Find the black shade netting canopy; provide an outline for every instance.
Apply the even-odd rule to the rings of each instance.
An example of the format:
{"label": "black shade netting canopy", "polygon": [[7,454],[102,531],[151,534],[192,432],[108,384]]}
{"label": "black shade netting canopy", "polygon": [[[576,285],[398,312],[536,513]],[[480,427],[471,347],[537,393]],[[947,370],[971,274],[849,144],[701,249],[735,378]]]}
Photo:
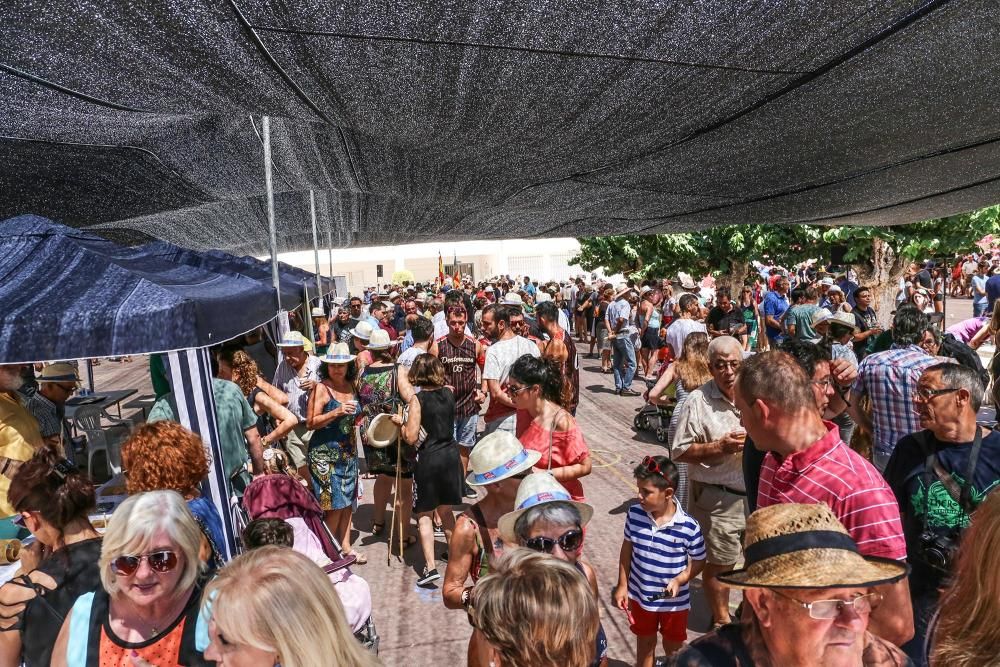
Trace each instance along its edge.
{"label": "black shade netting canopy", "polygon": [[0,304],[4,305],[0,325],[0,364],[149,353],[207,346],[230,339],[274,319],[277,307],[274,289],[246,276],[221,274],[147,257],[123,259],[115,244],[84,231],[75,230],[36,216],[22,216],[0,222]]}
{"label": "black shade netting canopy", "polygon": [[130,244],[156,238],[194,249],[219,248],[235,255],[266,254],[268,237],[262,151],[262,116],[270,116],[278,251],[313,247],[309,191],[314,191],[320,245],[338,247],[464,239],[670,232],[726,223],[894,224],[947,215],[1000,201],[1000,39],[1000,17],[995,0],[747,0],[575,2],[419,0],[405,3],[248,0],[74,3],[7,0],[0,8],[0,219],[29,211]]}

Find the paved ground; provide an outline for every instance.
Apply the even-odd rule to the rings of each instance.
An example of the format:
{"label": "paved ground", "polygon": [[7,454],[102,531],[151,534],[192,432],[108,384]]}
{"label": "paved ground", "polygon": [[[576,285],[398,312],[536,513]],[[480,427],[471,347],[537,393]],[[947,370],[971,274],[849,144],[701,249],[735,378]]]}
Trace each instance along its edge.
{"label": "paved ground", "polygon": [[[664,451],[651,434],[635,432],[631,427],[635,409],[642,404],[641,399],[615,397],[611,375],[601,375],[598,361],[584,358],[581,362],[581,403],[578,416],[594,459],[593,473],[583,480],[586,496],[596,510],[588,531],[585,553],[599,574],[601,616],[608,637],[611,665],[626,665],[634,662],[633,640],[623,614],[612,607],[609,596],[617,575],[617,561],[625,512],[635,497],[631,471],[644,455]],[[414,585],[423,562],[418,548],[407,549],[402,562],[394,557],[387,567],[387,539],[370,535],[371,500],[363,501],[355,517],[357,548],[369,557],[369,564],[355,568],[370,583],[375,606],[374,616],[382,639],[381,656],[386,665],[464,665],[470,629],[463,612],[444,609],[438,587],[421,588]],[[139,388],[140,400],[151,393],[144,357],[137,357],[131,365],[105,361],[95,371],[98,388]],[[697,581],[692,585],[693,610],[689,626],[690,638],[703,633],[709,621]],[[968,300],[949,300],[948,325],[970,316],[971,308]],[[991,347],[981,351],[986,358],[993,352]],[[441,538],[438,553],[446,548]]]}

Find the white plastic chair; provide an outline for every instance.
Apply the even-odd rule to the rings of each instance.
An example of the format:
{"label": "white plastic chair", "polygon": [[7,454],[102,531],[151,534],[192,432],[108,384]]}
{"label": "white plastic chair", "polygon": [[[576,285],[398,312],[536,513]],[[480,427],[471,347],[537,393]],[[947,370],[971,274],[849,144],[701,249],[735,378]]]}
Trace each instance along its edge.
{"label": "white plastic chair", "polygon": [[[121,473],[121,460],[120,449],[121,445],[128,437],[131,424],[128,420],[118,419],[107,414],[100,406],[94,405],[88,406],[84,405],[77,408],[74,414],[74,425],[77,430],[86,434],[87,440],[87,474],[93,477],[92,461],[95,453],[101,451],[105,452],[105,458],[110,477]],[[102,426],[102,418],[112,422],[111,426],[106,428]]]}

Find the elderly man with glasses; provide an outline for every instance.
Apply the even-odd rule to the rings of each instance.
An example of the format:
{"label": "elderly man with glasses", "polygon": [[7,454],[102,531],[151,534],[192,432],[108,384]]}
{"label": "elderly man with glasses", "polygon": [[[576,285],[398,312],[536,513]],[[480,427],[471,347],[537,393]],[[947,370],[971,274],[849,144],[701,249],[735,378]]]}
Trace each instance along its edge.
{"label": "elderly man with glasses", "polygon": [[912,572],[909,578],[913,604],[915,635],[913,641],[903,647],[918,665],[923,664],[923,645],[930,616],[937,606],[939,595],[953,569],[954,550],[975,509],[1000,483],[1000,432],[977,426],[977,413],[982,403],[984,393],[978,375],[967,367],[954,363],[939,363],[925,369],[918,380],[913,401],[922,429],[901,439],[887,465],[884,476],[898,499]]}
{"label": "elderly man with glasses", "polygon": [[869,631],[871,614],[884,603],[877,587],[903,579],[908,571],[905,563],[863,555],[846,530],[824,503],[776,505],[756,511],[747,520],[745,565],[742,569],[721,573],[718,579],[743,590],[746,606],[741,622],[723,627],[696,640],[667,663],[676,667],[723,667],[761,665],[780,667],[848,666],[853,667],[901,667],[911,664],[900,649]]}
{"label": "elderly man with glasses", "polygon": [[[828,358],[810,343],[801,342],[790,348],[791,354],[781,351],[766,352],[748,359],[741,369],[736,385],[736,404],[755,447],[768,452],[761,466],[757,506],[761,508],[784,503],[825,503],[845,527],[862,555],[904,562],[907,552],[899,512],[892,491],[872,464],[846,445],[835,423],[824,421],[823,412],[829,406],[831,397],[841,400],[834,387],[849,385],[853,375],[853,369],[835,373]],[[879,590],[885,604],[871,617],[870,630],[887,641],[901,645],[913,636],[908,584],[905,579]]]}
{"label": "elderly man with glasses", "polygon": [[709,365],[712,379],[691,393],[680,411],[671,454],[673,461],[687,463],[690,481],[688,507],[689,514],[701,525],[707,548],[707,560],[703,573],[704,587],[716,627],[730,621],[729,588],[715,579],[716,575],[735,566],[741,555],[740,537],[745,527],[746,493],[742,467],[742,453],[746,436],[734,398],[736,377],[743,360],[743,345],[732,336],[721,336],[711,341],[708,348]]}
{"label": "elderly man with glasses", "polygon": [[81,384],[75,368],[70,363],[60,362],[46,366],[38,377],[39,389],[26,402],[26,407],[38,422],[41,435],[44,442],[60,451],[65,449],[64,456],[73,461],[73,452],[70,444],[71,438],[66,429],[65,418],[65,403],[76,392]]}

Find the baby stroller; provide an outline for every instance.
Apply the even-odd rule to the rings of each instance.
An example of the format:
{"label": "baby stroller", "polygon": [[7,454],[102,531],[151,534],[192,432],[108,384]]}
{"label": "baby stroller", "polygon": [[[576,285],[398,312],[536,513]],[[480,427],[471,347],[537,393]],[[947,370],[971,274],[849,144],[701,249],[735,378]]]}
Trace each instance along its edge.
{"label": "baby stroller", "polygon": [[674,389],[672,384],[666,392],[671,402],[667,405],[658,405],[649,401],[649,392],[656,383],[655,379],[646,380],[647,389],[643,396],[647,401],[643,406],[637,409],[637,413],[633,421],[634,430],[641,431],[654,430],[657,441],[661,443],[666,443],[668,438],[668,429],[675,406]]}
{"label": "baby stroller", "polygon": [[[378,655],[379,638],[370,614],[371,603],[369,585],[346,569],[357,560],[356,554],[344,555],[341,546],[323,521],[323,512],[316,500],[298,479],[286,474],[265,474],[254,480],[245,491],[243,499],[244,507],[251,520],[273,518],[285,520],[300,519],[308,529],[308,533],[317,538],[319,546],[330,562],[323,567],[324,572],[336,581],[352,586],[354,598],[358,597],[357,582],[362,585],[368,611],[363,626],[354,633],[361,644]],[[345,614],[350,615],[352,608],[342,590],[337,590],[345,606]],[[296,549],[299,550],[299,541],[296,537]]]}

